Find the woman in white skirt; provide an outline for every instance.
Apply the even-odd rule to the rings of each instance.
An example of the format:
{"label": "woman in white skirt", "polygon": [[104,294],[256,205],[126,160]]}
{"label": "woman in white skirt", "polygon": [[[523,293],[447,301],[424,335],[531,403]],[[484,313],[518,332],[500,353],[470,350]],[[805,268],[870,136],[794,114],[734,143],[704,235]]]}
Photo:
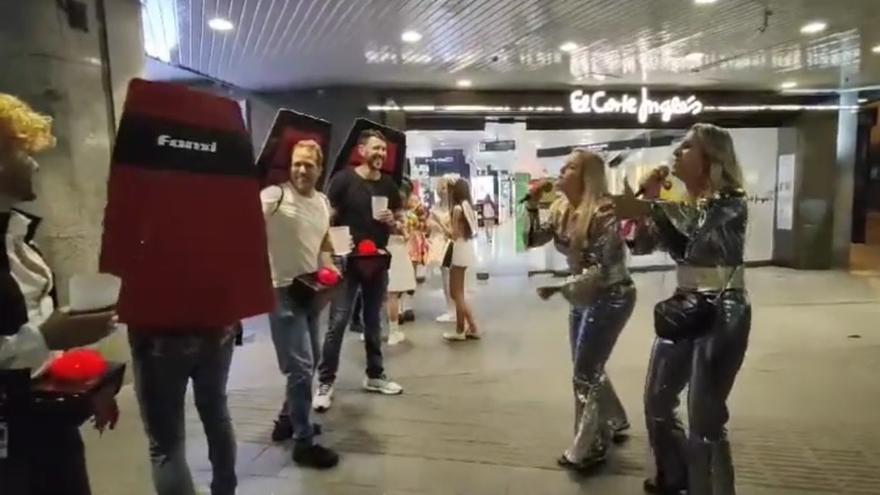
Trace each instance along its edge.
{"label": "woman in white skirt", "polygon": [[480,335],[470,306],[465,297],[465,280],[466,270],[476,264],[473,240],[477,227],[477,221],[476,214],[471,204],[470,188],[468,182],[463,179],[458,179],[449,187],[450,203],[452,207],[451,217],[448,234],[453,241],[447,251],[443,264],[450,267],[450,293],[455,305],[456,317],[456,331],[442,334],[445,340],[452,341],[463,341],[469,339],[479,339]]}
{"label": "woman in white skirt", "polygon": [[[388,346],[397,345],[405,340],[405,335],[400,328],[399,320],[401,296],[407,292],[415,290],[416,286],[415,270],[410,258],[407,225],[405,221],[399,221],[399,234],[391,235],[387,245],[387,250],[391,257],[389,272],[388,292],[386,305],[387,309],[389,329],[388,340]],[[405,205],[408,201],[412,186],[405,180],[401,187],[401,193]]]}
{"label": "woman in white skirt", "polygon": [[441,285],[446,305],[444,313],[437,317],[435,321],[443,323],[453,322],[455,318],[455,307],[449,288],[449,267],[443,264],[444,258],[451,241],[449,237],[450,214],[449,193],[451,185],[456,179],[445,175],[439,179],[436,188],[438,202],[431,208],[429,226],[431,230],[429,238],[429,258],[432,262],[440,265],[441,279]]}

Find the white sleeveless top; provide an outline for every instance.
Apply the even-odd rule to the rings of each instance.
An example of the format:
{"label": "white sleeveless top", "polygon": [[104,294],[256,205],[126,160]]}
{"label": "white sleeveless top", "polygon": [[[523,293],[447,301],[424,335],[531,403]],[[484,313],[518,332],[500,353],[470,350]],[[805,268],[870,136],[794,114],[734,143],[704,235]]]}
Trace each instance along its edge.
{"label": "white sleeveless top", "polygon": [[329,203],[325,195],[317,191],[310,197],[302,196],[288,182],[277,186],[271,186],[261,191],[261,199],[266,222],[268,246],[273,284],[275,288],[289,286],[298,275],[318,271],[320,248],[330,226],[330,210]]}

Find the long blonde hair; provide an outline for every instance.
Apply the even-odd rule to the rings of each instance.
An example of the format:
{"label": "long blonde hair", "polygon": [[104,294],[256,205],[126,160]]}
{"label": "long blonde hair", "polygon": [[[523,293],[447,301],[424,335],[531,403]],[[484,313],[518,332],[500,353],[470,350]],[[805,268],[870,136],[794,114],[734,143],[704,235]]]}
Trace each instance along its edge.
{"label": "long blonde hair", "polygon": [[570,210],[570,214],[576,214],[577,218],[571,238],[571,250],[573,254],[579,253],[588,238],[590,223],[601,199],[609,194],[604,161],[600,156],[586,149],[575,149],[572,153],[572,161],[580,164],[580,170],[583,187],[583,193],[580,204],[575,208]]}
{"label": "long blonde hair", "polygon": [[731,192],[743,189],[743,178],[741,166],[738,161],[731,135],[726,129],[710,124],[699,123],[692,126],[690,131],[692,135],[699,143],[709,164],[708,172],[710,192]]}

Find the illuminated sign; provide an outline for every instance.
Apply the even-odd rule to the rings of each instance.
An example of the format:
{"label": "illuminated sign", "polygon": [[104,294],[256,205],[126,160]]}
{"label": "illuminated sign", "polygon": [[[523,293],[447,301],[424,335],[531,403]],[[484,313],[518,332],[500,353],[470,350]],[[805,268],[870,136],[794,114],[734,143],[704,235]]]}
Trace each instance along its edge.
{"label": "illuminated sign", "polygon": [[570,105],[573,113],[585,113],[608,114],[612,113],[637,115],[639,123],[646,123],[651,115],[660,115],[663,122],[668,122],[675,116],[700,114],[704,109],[703,103],[693,95],[686,98],[677,96],[663,100],[655,100],[650,98],[647,88],[643,87],[639,96],[628,94],[624,94],[619,97],[609,97],[606,91],[598,91],[591,93],[586,93],[582,90],[574,90],[570,96]]}

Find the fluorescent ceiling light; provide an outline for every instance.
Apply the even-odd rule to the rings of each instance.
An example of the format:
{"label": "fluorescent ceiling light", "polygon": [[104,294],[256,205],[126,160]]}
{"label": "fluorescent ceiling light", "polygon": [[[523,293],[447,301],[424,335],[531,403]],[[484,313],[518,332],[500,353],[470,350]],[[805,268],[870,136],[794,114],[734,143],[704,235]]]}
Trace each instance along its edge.
{"label": "fluorescent ceiling light", "polygon": [[876,54],[880,54],[880,45],[879,45],[872,47],[872,52]]}
{"label": "fluorescent ceiling light", "polygon": [[562,51],[570,53],[574,51],[579,47],[576,43],[570,41],[562,44],[559,48]]}
{"label": "fluorescent ceiling light", "polygon": [[225,18],[216,17],[209,20],[208,24],[210,28],[216,31],[231,31],[234,27],[233,23]]}
{"label": "fluorescent ceiling light", "polygon": [[695,0],[695,3],[699,5],[713,4],[717,2],[717,0]]}
{"label": "fluorescent ceiling light", "polygon": [[456,82],[456,86],[460,88],[470,88],[472,85],[472,81],[467,79],[461,79]]}
{"label": "fluorescent ceiling light", "polygon": [[783,82],[780,86],[781,89],[792,89],[798,86],[797,82],[793,81],[785,81],[787,82]]}
{"label": "fluorescent ceiling light", "polygon": [[689,61],[698,62],[702,61],[702,60],[705,56],[705,54],[701,52],[693,52],[686,54],[684,58]]}
{"label": "fluorescent ceiling light", "polygon": [[822,21],[815,21],[804,25],[800,31],[803,34],[816,34],[821,32],[827,29],[827,23]]}
{"label": "fluorescent ceiling light", "polygon": [[401,36],[401,40],[407,43],[415,43],[419,42],[422,38],[422,36],[419,32],[411,30],[406,30],[408,31],[403,32]]}

